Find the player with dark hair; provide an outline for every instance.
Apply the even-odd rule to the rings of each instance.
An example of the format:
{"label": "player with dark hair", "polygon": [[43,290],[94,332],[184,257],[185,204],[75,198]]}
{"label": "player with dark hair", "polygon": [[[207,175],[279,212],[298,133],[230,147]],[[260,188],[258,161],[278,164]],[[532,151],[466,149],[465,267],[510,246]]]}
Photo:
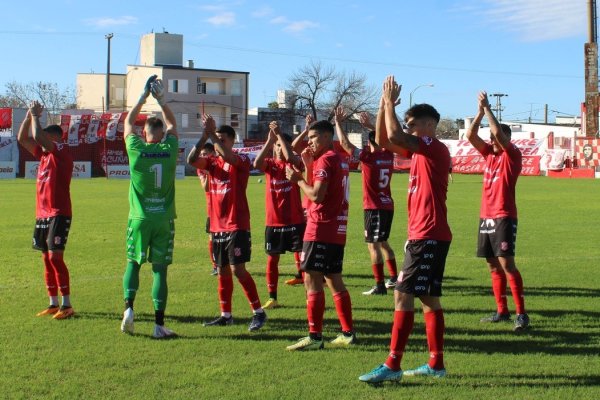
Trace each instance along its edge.
{"label": "player with dark hair", "polygon": [[[360,160],[362,176],[364,221],[364,233],[371,261],[375,284],[370,290],[363,292],[364,295],[387,295],[387,287],[394,288],[398,274],[394,252],[388,243],[394,212],[394,204],[391,194],[390,185],[393,174],[394,154],[378,145],[375,141],[375,131],[369,132],[369,146],[361,150],[351,143],[341,124],[347,117],[343,107],[339,106],[334,111],[337,134],[343,149],[350,155]],[[359,119],[362,125],[373,129],[367,113],[362,113]],[[384,259],[390,273],[390,278],[386,284],[383,269]]]}
{"label": "player with dark hair", "polygon": [[305,284],[307,300],[307,312],[309,328],[309,336],[301,339],[296,343],[287,347],[289,351],[304,350],[316,350],[324,347],[322,332],[323,318],[325,309],[324,278],[333,296],[342,331],[331,343],[336,346],[350,346],[356,341],[353,327],[351,298],[343,282],[342,270],[347,227],[349,190],[348,183],[349,166],[334,150],[333,144],[334,128],[329,121],[318,121],[309,126],[308,137],[309,145],[301,154],[305,167],[307,177],[313,177],[307,182],[298,168],[286,167],[286,176],[290,181],[297,183],[308,199],[307,221],[302,252],[302,269],[305,273]]}
{"label": "player with dark hair", "polygon": [[265,250],[267,254],[266,279],[269,298],[263,306],[264,309],[275,308],[279,306],[277,299],[280,255],[288,251],[293,252],[296,262],[300,261],[305,225],[299,187],[291,182],[286,177],[286,166],[302,167],[302,161],[298,156],[294,155],[291,149],[291,136],[282,133],[276,121],[272,121],[269,126],[268,139],[254,161],[254,167],[264,172],[266,181],[265,200],[266,221],[265,234]]}
{"label": "player with dark hair", "polygon": [[[392,75],[385,79],[376,126],[376,140],[379,145],[391,151],[405,155],[412,152],[408,196],[408,239],[403,267],[395,287],[395,307],[389,355],[386,361],[368,373],[359,377],[360,381],[374,383],[390,380],[400,380],[403,375],[443,377],[446,373],[443,360],[444,316],[440,300],[445,263],[452,236],[447,220],[446,198],[448,183],[448,167],[450,163],[450,155],[446,146],[436,138],[435,132],[441,115],[429,104],[417,104],[408,109],[405,114],[406,134],[402,129],[395,112],[395,107],[399,102],[400,88]],[[426,334],[430,357],[427,364],[412,370],[401,371],[401,360],[414,325],[414,300],[416,296],[422,303]]]}
{"label": "player with dark hair", "polygon": [[[36,190],[36,221],[33,236],[33,248],[41,251],[45,272],[45,281],[49,298],[49,306],[37,314],[37,316],[52,315],[54,319],[60,320],[71,317],[74,313],[70,300],[70,281],[69,272],[63,256],[71,224],[72,216],[70,193],[70,185],[73,167],[73,161],[68,146],[63,144],[62,131],[59,125],[52,125],[42,128],[40,121],[43,111],[42,106],[38,101],[32,102],[18,133],[18,142],[40,162],[38,168]],[[59,289],[62,297],[62,305],[59,307],[58,294]],[[31,129],[33,136],[28,136]]]}
{"label": "player with dark hair", "polygon": [[[139,286],[139,272],[142,264],[147,260],[152,264],[153,279],[152,294],[155,317],[154,338],[159,339],[175,336],[175,333],[164,326],[164,318],[168,295],[167,270],[173,259],[175,224],[175,178],[178,153],[178,139],[175,116],[165,100],[165,93],[162,81],[153,75],[147,81],[140,99],[128,114],[125,120],[124,138],[128,156],[130,173],[129,202],[130,209],[128,218],[127,239],[127,264],[123,279],[125,306],[121,328],[123,333],[134,334],[134,302]],[[150,94],[156,99],[161,109],[165,123],[157,117],[149,117],[144,125],[145,139],[135,133],[135,121]]]}
{"label": "player with dark hair", "polygon": [[233,151],[236,136],[235,131],[231,126],[223,125],[217,130],[212,116],[203,114],[204,133],[214,144],[217,156],[199,157],[190,165],[208,172],[210,181],[210,229],[213,242],[212,256],[218,268],[218,292],[221,310],[221,315],[214,320],[204,324],[204,326],[224,326],[233,324],[232,308],[233,276],[235,275],[241,285],[253,311],[253,315],[248,330],[253,331],[259,330],[265,324],[267,316],[262,308],[255,283],[245,264],[250,261],[251,251],[250,218],[246,192],[251,163],[249,157],[244,154],[238,154]]}
{"label": "player with dark hair", "polygon": [[[477,256],[485,258],[491,274],[492,286],[497,308],[496,313],[489,317],[483,318],[481,322],[497,323],[503,321],[510,321],[510,314],[508,310],[506,295],[507,277],[516,308],[515,331],[520,331],[529,327],[529,318],[525,310],[523,290],[523,280],[514,260],[517,229],[516,183],[522,168],[522,156],[520,151],[511,141],[511,130],[509,126],[498,122],[491,110],[486,91],[478,94],[479,109],[473,123],[467,132],[468,140],[486,160],[486,166],[483,177],[483,187],[480,214]],[[479,126],[484,115],[489,120],[491,134],[490,138],[491,144],[487,144],[478,134]]]}
{"label": "player with dark hair", "polygon": [[[206,201],[206,208],[207,216],[205,226],[205,232],[209,234],[208,247],[212,265],[212,270],[211,274],[214,276],[218,275],[217,267],[216,264],[212,258],[212,247],[213,249],[212,235],[210,235],[210,181],[206,170],[196,169],[196,172],[202,187],[205,193]],[[207,142],[207,136],[203,134],[201,138],[191,150],[187,157],[187,163],[192,164],[199,156],[206,157],[217,155],[216,154],[213,143]]]}

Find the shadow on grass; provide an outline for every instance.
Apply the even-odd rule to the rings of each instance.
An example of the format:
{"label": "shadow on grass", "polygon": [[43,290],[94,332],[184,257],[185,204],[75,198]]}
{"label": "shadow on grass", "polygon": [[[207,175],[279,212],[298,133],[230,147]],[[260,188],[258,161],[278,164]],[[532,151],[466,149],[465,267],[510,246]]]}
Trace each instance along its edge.
{"label": "shadow on grass", "polygon": [[559,387],[572,386],[576,387],[585,386],[587,387],[600,386],[600,375],[577,375],[555,374],[533,375],[529,374],[518,374],[500,375],[496,374],[492,375],[474,374],[458,374],[451,377],[466,379],[470,381],[469,386],[474,388],[483,387],[497,386],[516,387]]}
{"label": "shadow on grass", "polygon": [[[525,296],[556,297],[585,297],[596,298],[600,297],[600,289],[568,287],[529,287],[525,285]],[[492,295],[491,285],[460,285],[454,286],[451,284],[445,288],[445,293],[450,294],[458,294],[472,296],[483,296]],[[448,281],[445,276],[444,282]]]}

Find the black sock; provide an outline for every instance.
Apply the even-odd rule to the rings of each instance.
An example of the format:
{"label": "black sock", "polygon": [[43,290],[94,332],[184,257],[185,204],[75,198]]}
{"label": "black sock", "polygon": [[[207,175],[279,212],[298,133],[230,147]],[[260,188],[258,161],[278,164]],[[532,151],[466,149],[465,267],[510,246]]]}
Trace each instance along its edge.
{"label": "black sock", "polygon": [[322,340],[322,333],[309,333],[310,338],[314,340]]}
{"label": "black sock", "polygon": [[125,309],[129,308],[133,309],[134,301],[134,299],[125,299]]}
{"label": "black sock", "polygon": [[276,300],[277,300],[277,293],[276,291],[274,292],[269,292],[269,298]]}
{"label": "black sock", "polygon": [[345,337],[349,337],[353,335],[353,332],[351,331],[342,331],[342,333]]}
{"label": "black sock", "polygon": [[164,310],[155,310],[155,323],[158,325],[163,326],[164,324]]}

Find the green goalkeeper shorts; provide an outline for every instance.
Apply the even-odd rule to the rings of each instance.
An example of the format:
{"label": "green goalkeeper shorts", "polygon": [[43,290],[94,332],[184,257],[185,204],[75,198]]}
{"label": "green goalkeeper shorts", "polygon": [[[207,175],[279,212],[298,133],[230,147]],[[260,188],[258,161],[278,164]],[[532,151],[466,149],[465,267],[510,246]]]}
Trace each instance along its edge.
{"label": "green goalkeeper shorts", "polygon": [[150,263],[168,265],[172,263],[175,229],[174,220],[169,220],[159,221],[143,219],[129,219],[127,231],[127,259],[142,265],[147,259]]}

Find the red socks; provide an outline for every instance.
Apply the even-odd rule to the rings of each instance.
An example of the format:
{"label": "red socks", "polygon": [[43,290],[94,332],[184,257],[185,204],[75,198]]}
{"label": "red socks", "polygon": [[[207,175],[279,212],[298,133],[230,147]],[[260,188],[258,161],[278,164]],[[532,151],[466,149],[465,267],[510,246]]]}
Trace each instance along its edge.
{"label": "red socks", "polygon": [[519,271],[515,270],[514,272],[508,274],[508,280],[511,290],[516,309],[516,314],[524,314],[525,312],[524,298],[523,289],[523,283],[521,275]]}
{"label": "red socks", "polygon": [[58,296],[58,289],[55,272],[50,261],[49,254],[46,252],[42,252],[42,258],[44,266],[44,276],[48,294],[50,296]]}
{"label": "red socks", "polygon": [[232,307],[231,303],[233,290],[233,279],[231,274],[224,275],[219,273],[218,278],[218,293],[220,304],[220,308],[222,313],[231,313]]}
{"label": "red socks", "polygon": [[507,307],[506,290],[507,279],[504,271],[491,271],[492,289],[494,294],[495,300],[497,307],[497,313],[502,314],[506,314],[509,312]]}
{"label": "red socks", "polygon": [[383,263],[378,263],[376,264],[372,264],[372,269],[374,277],[375,280],[377,284],[380,284],[384,282],[385,278],[383,271]]}
{"label": "red socks", "polygon": [[390,260],[386,260],[386,263],[389,273],[391,279],[397,278],[398,274],[396,262],[396,259],[388,259]]}
{"label": "red socks", "polygon": [[252,277],[250,273],[246,272],[244,276],[238,278],[239,283],[242,285],[243,289],[251,307],[253,311],[261,308],[260,300],[258,294],[255,282]]}
{"label": "red socks", "polygon": [[278,285],[278,266],[280,255],[267,255],[266,277],[267,287],[269,293],[276,293]]}
{"label": "red socks", "polygon": [[352,308],[351,299],[348,291],[334,293],[333,297],[339,321],[340,321],[342,332],[353,332]]}
{"label": "red socks", "polygon": [[403,353],[414,324],[414,311],[394,311],[394,320],[392,330],[392,335],[390,343],[390,352],[385,364],[387,366],[391,369],[396,371],[401,369],[400,365]]}
{"label": "red socks", "polygon": [[302,277],[303,280],[304,278],[304,271],[301,271],[301,259],[300,252],[294,252],[294,254],[295,264],[298,272]]}
{"label": "red socks", "polygon": [[309,327],[309,333],[322,334],[323,319],[325,308],[325,302],[324,291],[318,292],[307,292],[307,316]]}
{"label": "red socks", "polygon": [[428,365],[432,368],[437,370],[444,369],[443,355],[444,337],[444,333],[445,327],[443,311],[442,309],[424,313],[424,317],[425,323],[427,340],[430,354],[430,359]]}
{"label": "red socks", "polygon": [[[47,253],[47,256],[43,256],[46,269],[46,274],[48,274],[47,267],[46,257],[53,270],[55,277],[54,286],[57,282],[62,296],[66,296],[70,295],[70,281],[69,272],[67,267],[64,261],[62,252],[53,252],[51,251]],[[48,277],[46,277],[47,286],[49,286],[48,283]],[[48,291],[50,294],[50,289]]]}

